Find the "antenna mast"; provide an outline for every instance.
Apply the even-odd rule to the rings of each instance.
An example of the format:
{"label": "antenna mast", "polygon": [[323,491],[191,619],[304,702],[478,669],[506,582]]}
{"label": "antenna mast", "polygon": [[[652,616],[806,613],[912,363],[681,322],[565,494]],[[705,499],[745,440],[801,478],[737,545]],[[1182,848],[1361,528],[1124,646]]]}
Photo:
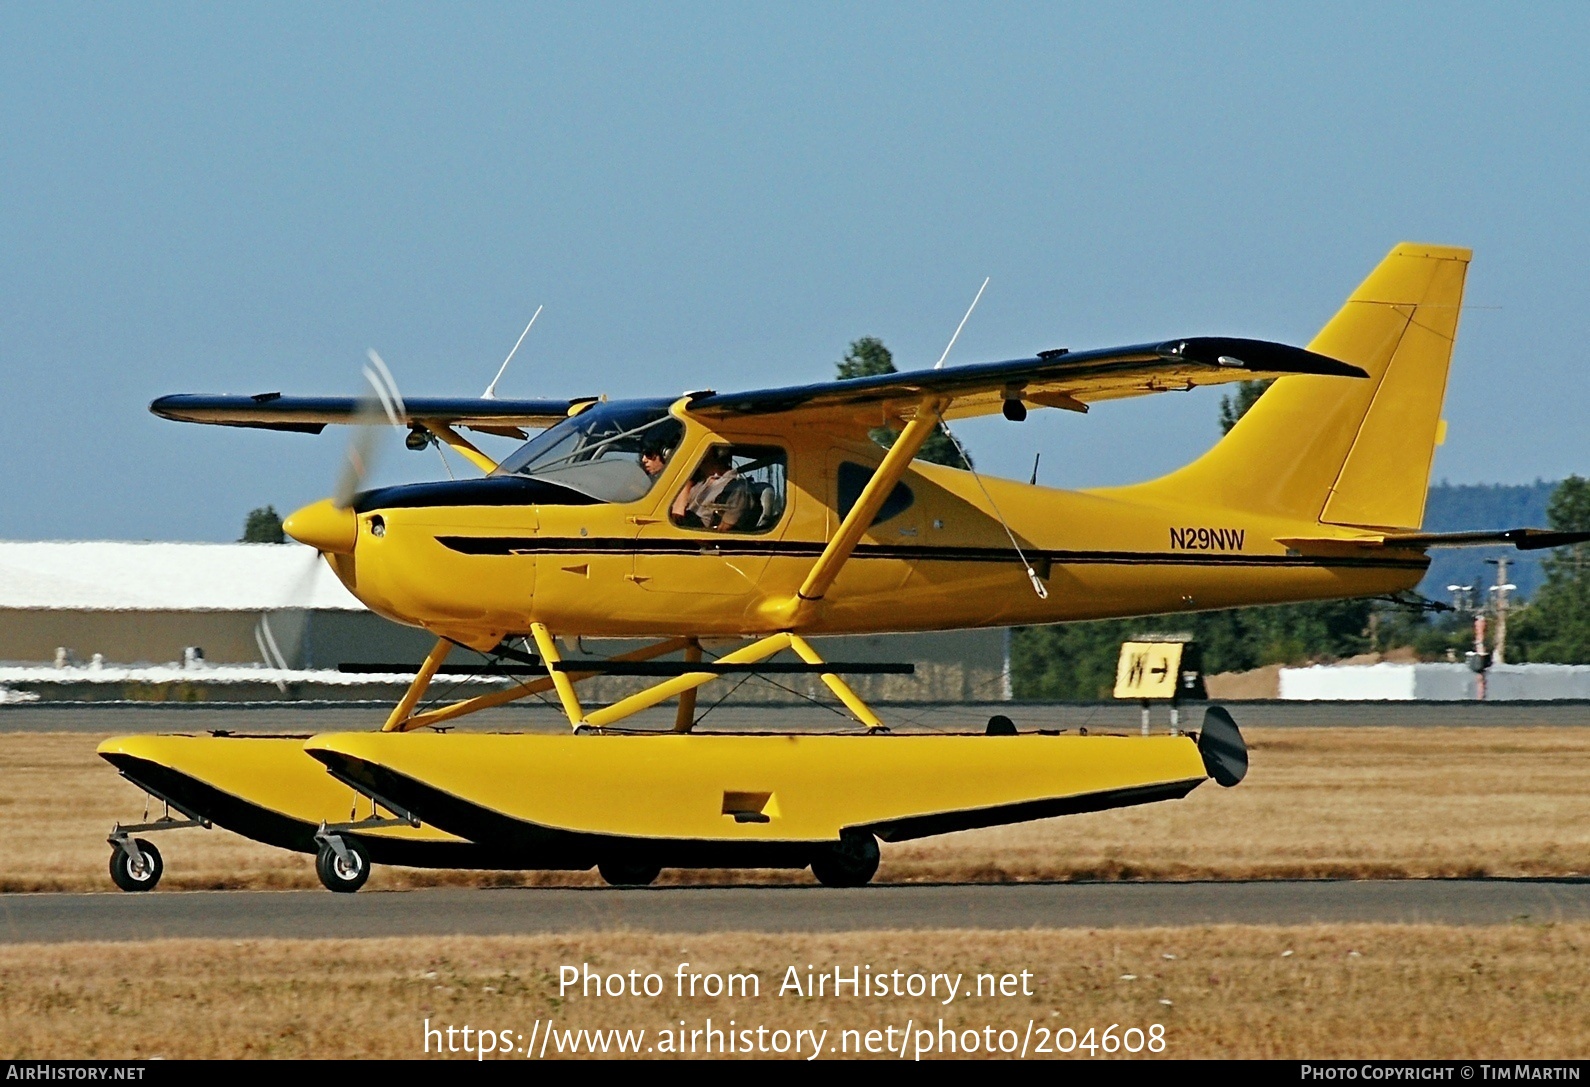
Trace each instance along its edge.
{"label": "antenna mast", "polygon": [[975,308],[991,278],[986,276],[984,281],[951,338],[940,358],[932,369],[938,370],[942,367],[969,317]]}
{"label": "antenna mast", "polygon": [[514,356],[544,307],[539,305],[535,312],[494,377],[482,395],[482,399],[495,399],[495,390],[509,363]]}

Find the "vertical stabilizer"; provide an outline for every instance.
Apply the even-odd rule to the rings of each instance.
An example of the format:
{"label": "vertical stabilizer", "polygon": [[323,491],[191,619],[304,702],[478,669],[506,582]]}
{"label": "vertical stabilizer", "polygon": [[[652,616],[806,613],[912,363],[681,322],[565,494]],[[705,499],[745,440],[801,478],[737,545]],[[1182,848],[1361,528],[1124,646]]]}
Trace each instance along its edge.
{"label": "vertical stabilizer", "polygon": [[1309,345],[1309,349],[1364,368],[1368,380],[1298,375],[1279,378],[1221,441],[1197,461],[1143,487],[1169,497],[1344,526],[1417,529],[1421,525],[1435,447],[1442,438],[1441,410],[1471,252],[1466,249],[1402,243],[1392,250]]}

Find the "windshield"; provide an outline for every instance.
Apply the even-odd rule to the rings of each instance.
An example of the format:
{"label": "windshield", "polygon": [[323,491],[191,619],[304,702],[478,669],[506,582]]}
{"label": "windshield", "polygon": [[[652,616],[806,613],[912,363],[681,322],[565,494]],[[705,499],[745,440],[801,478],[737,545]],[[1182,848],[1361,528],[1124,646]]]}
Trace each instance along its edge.
{"label": "windshield", "polygon": [[677,447],[683,434],[683,424],[668,414],[666,402],[622,404],[600,404],[554,426],[535,437],[499,464],[493,475],[518,475],[547,481],[608,503],[634,502],[646,495]]}

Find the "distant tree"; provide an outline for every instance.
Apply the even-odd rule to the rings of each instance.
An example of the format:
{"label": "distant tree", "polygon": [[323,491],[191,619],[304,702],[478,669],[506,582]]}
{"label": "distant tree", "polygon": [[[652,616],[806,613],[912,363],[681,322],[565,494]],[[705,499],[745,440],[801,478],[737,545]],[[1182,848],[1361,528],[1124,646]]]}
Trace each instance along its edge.
{"label": "distant tree", "polygon": [[1337,659],[1365,652],[1369,647],[1367,632],[1372,605],[1368,600],[1346,600],[1147,616],[1127,619],[1014,629],[1011,649],[1013,694],[1019,699],[1097,700],[1110,698],[1120,643],[1144,632],[1186,632],[1200,645],[1203,669],[1209,674],[1250,669],[1270,664],[1296,664]]}
{"label": "distant tree", "polygon": [[[843,380],[898,372],[889,350],[879,338],[868,336],[852,342],[846,355],[837,365],[837,376]],[[942,424],[929,436],[915,458],[958,468],[966,467],[970,457],[969,452],[964,462],[952,439]],[[899,432],[891,428],[881,427],[870,430],[870,438],[885,448],[891,447]]]}
{"label": "distant tree", "polygon": [[282,519],[272,506],[252,509],[247,516],[243,532],[239,542],[281,544],[286,542],[286,537],[282,527]]}
{"label": "distant tree", "polygon": [[[1556,550],[1543,564],[1547,578],[1528,607],[1520,612],[1508,638],[1510,658],[1553,663],[1590,663],[1590,544],[1580,544]],[[1548,525],[1554,530],[1570,532],[1590,532],[1590,480],[1572,474],[1558,485],[1547,507]]]}
{"label": "distant tree", "polygon": [[842,380],[896,373],[897,369],[892,360],[892,352],[876,337],[866,336],[852,342],[846,355],[837,365],[837,376]]}
{"label": "distant tree", "polygon": [[1234,393],[1222,397],[1220,409],[1220,423],[1222,434],[1228,433],[1235,425],[1253,406],[1273,382],[1269,380],[1239,381]]}

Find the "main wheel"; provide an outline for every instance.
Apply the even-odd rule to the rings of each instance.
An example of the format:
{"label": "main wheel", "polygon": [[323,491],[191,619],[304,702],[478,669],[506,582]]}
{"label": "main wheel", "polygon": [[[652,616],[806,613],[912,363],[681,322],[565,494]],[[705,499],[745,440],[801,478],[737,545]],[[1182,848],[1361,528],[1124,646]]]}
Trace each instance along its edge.
{"label": "main wheel", "polygon": [[869,883],[879,867],[881,855],[876,838],[870,832],[855,833],[845,832],[838,843],[826,847],[812,857],[811,870],[818,881],[827,887],[860,887]]}
{"label": "main wheel", "polygon": [[138,892],[151,890],[157,885],[163,874],[163,861],[158,849],[145,839],[137,838],[133,840],[142,856],[142,863],[134,862],[127,852],[119,847],[113,847],[109,863],[110,876],[117,887],[125,892]]}
{"label": "main wheel", "polygon": [[370,875],[370,861],[364,847],[353,838],[342,838],[349,858],[345,861],[328,842],[322,842],[317,852],[316,863],[316,872],[323,885],[331,891],[341,893],[354,893],[364,885]]}
{"label": "main wheel", "polygon": [[661,866],[643,859],[618,857],[604,859],[598,862],[597,868],[604,881],[615,887],[640,887],[647,886],[654,882],[660,873]]}

